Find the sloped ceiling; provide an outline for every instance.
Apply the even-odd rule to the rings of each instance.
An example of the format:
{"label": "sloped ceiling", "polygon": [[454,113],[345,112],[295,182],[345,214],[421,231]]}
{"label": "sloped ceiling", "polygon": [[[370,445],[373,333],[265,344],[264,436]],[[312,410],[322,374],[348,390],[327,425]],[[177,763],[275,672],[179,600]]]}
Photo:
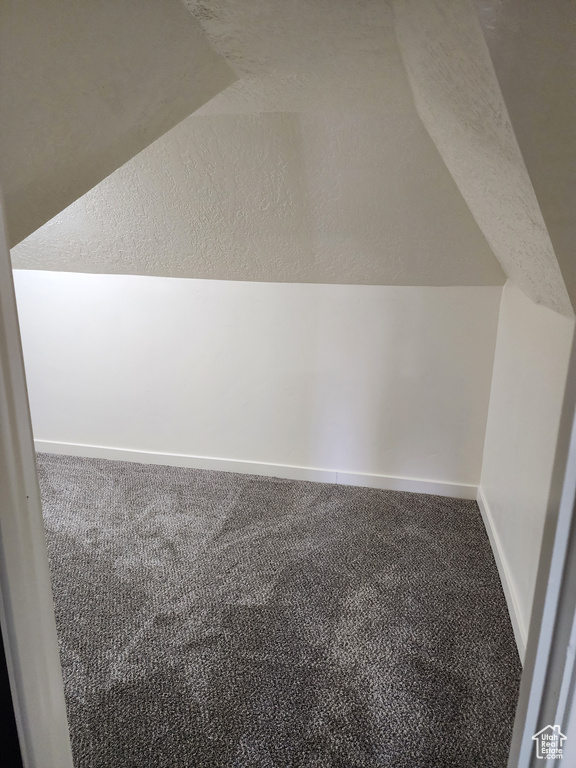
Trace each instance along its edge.
{"label": "sloped ceiling", "polygon": [[92,3],[75,0],[19,0],[0,3],[0,184],[4,197],[10,242],[17,243],[235,80],[235,75],[224,59],[212,49],[199,26],[178,0],[98,0]]}
{"label": "sloped ceiling", "polygon": [[473,0],[475,6],[509,116],[545,222],[572,304],[576,309],[576,2],[572,0],[551,5],[533,0],[527,7],[526,0]]}
{"label": "sloped ceiling", "polygon": [[[506,273],[532,300],[560,313],[571,317],[573,310],[556,254],[506,106],[480,24],[472,3],[467,0],[394,0],[398,39],[420,116],[492,249]],[[569,246],[567,235],[567,217],[574,234],[573,194],[566,197],[556,194],[550,199],[550,189],[546,198],[550,224],[563,212],[563,228],[558,226],[557,241],[560,248],[572,250],[564,258],[574,260],[574,238]],[[533,19],[529,46],[546,51],[555,44],[553,35],[544,40],[537,30],[537,18],[544,22],[551,9],[534,14],[535,3],[517,3],[512,15],[515,45],[519,42],[518,26],[526,15]],[[524,75],[508,83],[510,100],[524,108],[516,110],[519,132],[524,133],[523,122],[533,123],[534,104],[521,84],[528,85]],[[574,193],[574,160],[563,156],[569,147],[567,130],[554,149],[563,195],[568,193],[568,176]],[[548,66],[540,72],[551,88],[567,74],[561,67]],[[541,130],[531,148],[534,161],[551,155]],[[530,61],[532,48],[514,47],[514,56],[519,72]],[[491,36],[498,38],[500,15],[496,14]],[[543,182],[550,188],[554,184],[550,166]],[[553,111],[545,118],[554,124],[557,114]],[[560,110],[558,116],[574,113],[572,106],[568,112]],[[490,3],[500,8],[512,4]],[[538,74],[531,64],[532,75]]]}
{"label": "sloped ceiling", "polygon": [[202,27],[214,49],[228,61],[238,76],[237,83],[212,100],[202,112],[215,113],[337,111],[364,110],[388,113],[413,112],[412,98],[396,41],[392,9],[385,0],[363,0],[357,3],[346,0],[213,0],[184,0],[185,5]]}
{"label": "sloped ceiling", "polygon": [[389,135],[383,135],[382,122],[367,114],[269,113],[249,115],[214,115],[189,118],[135,158],[13,250],[15,267],[239,280],[410,285],[441,285],[500,284],[504,276],[419,120],[398,116],[388,120]]}
{"label": "sloped ceiling", "polygon": [[347,0],[211,0],[185,3],[215,50],[229,64],[239,79],[13,250],[15,267],[231,279],[420,285],[493,285],[505,282],[501,269],[417,114],[396,40],[392,8],[381,0],[352,3]]}

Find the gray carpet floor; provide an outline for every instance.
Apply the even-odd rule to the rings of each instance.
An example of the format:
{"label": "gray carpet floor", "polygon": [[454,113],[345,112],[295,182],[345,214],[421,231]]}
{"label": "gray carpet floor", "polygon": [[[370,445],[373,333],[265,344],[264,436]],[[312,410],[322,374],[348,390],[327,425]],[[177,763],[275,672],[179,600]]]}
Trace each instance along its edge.
{"label": "gray carpet floor", "polygon": [[38,461],[72,741],[77,768],[433,768],[501,768],[505,766],[521,669],[498,575],[476,502],[437,497],[234,474],[39,454]]}

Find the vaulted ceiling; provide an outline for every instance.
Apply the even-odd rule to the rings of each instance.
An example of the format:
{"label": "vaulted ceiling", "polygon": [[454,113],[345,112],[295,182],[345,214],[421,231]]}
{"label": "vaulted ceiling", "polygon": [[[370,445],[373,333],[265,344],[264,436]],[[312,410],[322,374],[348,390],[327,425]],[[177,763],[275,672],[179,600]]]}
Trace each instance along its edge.
{"label": "vaulted ceiling", "polygon": [[15,267],[229,279],[424,285],[495,285],[510,277],[534,300],[566,315],[573,311],[537,196],[504,102],[480,22],[471,2],[444,0],[312,0],[184,0],[196,36],[201,35],[222,74],[209,82],[218,91],[194,106],[193,114],[147,147],[12,249]]}
{"label": "vaulted ceiling", "polygon": [[[533,300],[563,314],[572,314],[570,300],[543,215],[508,113],[482,29],[471,3],[440,0],[395,0],[398,39],[414,95],[418,112],[479,225],[507,275]],[[526,15],[526,7],[519,7],[519,20]],[[529,91],[524,91],[523,101],[530,101]],[[553,121],[558,113],[556,109],[547,119]],[[562,70],[556,67],[556,77],[561,78]],[[538,40],[533,40],[534,48],[538,49]],[[546,41],[554,48],[554,40]],[[545,147],[544,135],[540,144]]]}
{"label": "vaulted ceiling", "polygon": [[211,47],[198,24],[178,1],[136,0],[81,2],[77,0],[29,0],[0,3],[0,182],[3,192],[11,244],[19,242],[236,79],[233,71]]}

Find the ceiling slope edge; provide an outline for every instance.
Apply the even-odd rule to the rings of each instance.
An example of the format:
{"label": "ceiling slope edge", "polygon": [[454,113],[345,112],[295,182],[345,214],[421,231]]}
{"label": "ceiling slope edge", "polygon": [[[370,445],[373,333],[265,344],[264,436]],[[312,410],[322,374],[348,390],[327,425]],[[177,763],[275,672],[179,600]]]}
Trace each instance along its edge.
{"label": "ceiling slope edge", "polygon": [[[520,148],[475,8],[470,0],[394,0],[396,35],[419,115],[486,239],[508,277],[533,301],[566,316],[574,316],[574,311],[543,212],[548,211],[555,223],[554,198],[542,210]],[[568,245],[563,217],[557,227],[562,233],[555,239],[563,248]],[[511,77],[506,81],[511,90],[519,85]],[[537,147],[534,142],[530,147],[535,158]],[[516,95],[516,101],[521,102],[521,88]],[[492,37],[495,46],[499,42],[495,32]],[[513,112],[523,114],[519,106]]]}
{"label": "ceiling slope edge", "polygon": [[572,304],[576,310],[576,213],[574,209],[576,188],[576,2],[555,3],[552,8],[546,3],[530,3],[528,7],[524,0],[473,0],[511,123],[537,198]]}

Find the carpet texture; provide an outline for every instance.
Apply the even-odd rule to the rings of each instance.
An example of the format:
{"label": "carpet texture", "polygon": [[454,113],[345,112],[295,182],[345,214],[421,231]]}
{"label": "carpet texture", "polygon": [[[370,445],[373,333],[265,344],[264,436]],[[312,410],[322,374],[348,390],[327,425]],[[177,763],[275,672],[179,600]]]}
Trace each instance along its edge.
{"label": "carpet texture", "polygon": [[521,669],[495,564],[476,503],[439,497],[225,473],[40,454],[38,461],[72,741],[77,768],[430,768],[505,768]]}

